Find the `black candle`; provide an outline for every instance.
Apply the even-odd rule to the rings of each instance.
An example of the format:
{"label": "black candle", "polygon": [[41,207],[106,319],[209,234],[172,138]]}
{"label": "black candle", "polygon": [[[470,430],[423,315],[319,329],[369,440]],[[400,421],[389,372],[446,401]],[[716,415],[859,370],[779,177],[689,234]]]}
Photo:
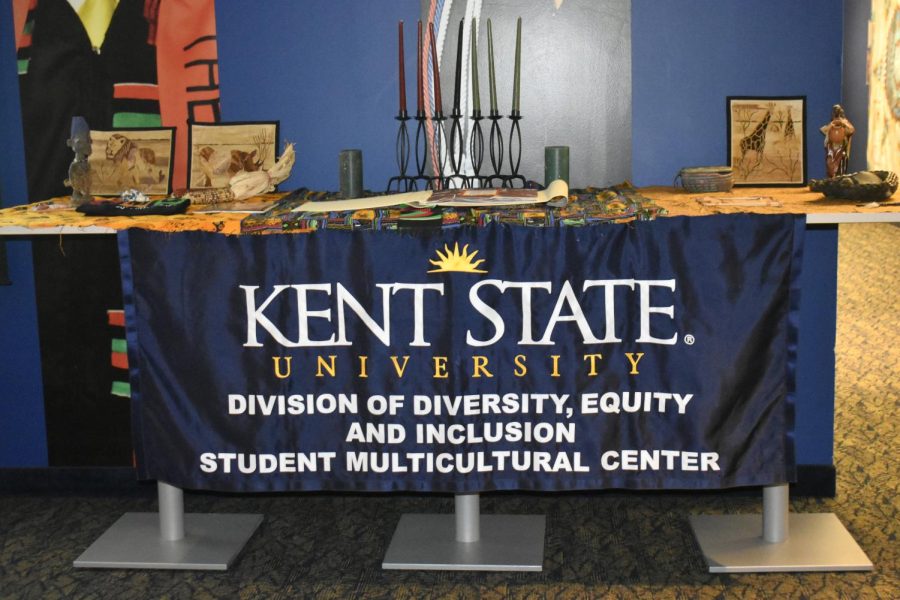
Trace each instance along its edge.
{"label": "black candle", "polygon": [[453,108],[454,112],[458,112],[460,107],[462,62],[463,40],[463,25],[464,21],[461,19],[459,23],[458,32],[458,38],[456,64],[454,99]]}
{"label": "black candle", "polygon": [[402,19],[399,23],[398,33],[399,49],[399,114],[404,115],[406,112],[406,97],[405,74],[403,27],[403,22]]}
{"label": "black candle", "polygon": [[473,17],[471,29],[471,51],[472,73],[472,86],[473,108],[473,115],[477,116],[481,116],[478,71],[478,66],[476,36],[477,38],[476,26],[476,22]]}

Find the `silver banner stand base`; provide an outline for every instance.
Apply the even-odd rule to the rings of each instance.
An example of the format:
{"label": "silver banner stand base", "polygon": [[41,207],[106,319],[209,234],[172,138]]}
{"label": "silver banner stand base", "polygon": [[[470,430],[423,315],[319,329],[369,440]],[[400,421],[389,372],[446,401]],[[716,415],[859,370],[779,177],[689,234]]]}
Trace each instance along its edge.
{"label": "silver banner stand base", "polygon": [[75,568],[165,569],[176,570],[226,570],[264,519],[261,514],[184,514],[183,490],[158,481],[159,513],[126,513],[73,562]]}
{"label": "silver banner stand base", "polygon": [[873,564],[834,514],[829,513],[807,514],[789,514],[787,484],[763,488],[763,515],[692,515],[690,522],[711,573],[792,572],[819,571],[873,571]]}
{"label": "silver banner stand base", "polygon": [[545,515],[480,515],[479,494],[461,494],[455,496],[455,514],[408,514],[402,515],[382,563],[382,569],[427,570],[518,571],[542,571],[545,530]]}

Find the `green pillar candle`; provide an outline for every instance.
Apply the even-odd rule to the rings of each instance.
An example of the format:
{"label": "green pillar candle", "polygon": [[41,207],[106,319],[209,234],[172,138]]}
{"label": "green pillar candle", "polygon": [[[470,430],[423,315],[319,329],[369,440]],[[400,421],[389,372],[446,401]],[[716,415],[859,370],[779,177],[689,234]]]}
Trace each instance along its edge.
{"label": "green pillar candle", "polygon": [[358,198],[362,196],[363,192],[363,174],[362,151],[358,149],[348,149],[346,150],[341,150],[339,156],[339,171],[340,193],[341,197],[346,198]]}
{"label": "green pillar candle", "polygon": [[477,48],[476,37],[477,39],[476,20],[472,19],[470,38],[471,36],[471,55],[472,79],[473,115],[477,117],[481,115],[478,70]]}
{"label": "green pillar candle", "polygon": [[487,22],[488,36],[489,80],[490,104],[490,110],[492,115],[496,115],[498,112],[498,108],[496,90],[496,81],[494,63],[493,42],[491,21],[489,18]]}
{"label": "green pillar candle", "polygon": [[520,111],[520,90],[521,54],[521,30],[522,20],[520,16],[517,20],[516,46],[515,53],[514,82],[512,109],[513,114],[518,115]]}
{"label": "green pillar candle", "polygon": [[568,185],[569,181],[569,146],[547,146],[545,149],[545,186],[547,186],[553,181],[559,179],[563,179]]}

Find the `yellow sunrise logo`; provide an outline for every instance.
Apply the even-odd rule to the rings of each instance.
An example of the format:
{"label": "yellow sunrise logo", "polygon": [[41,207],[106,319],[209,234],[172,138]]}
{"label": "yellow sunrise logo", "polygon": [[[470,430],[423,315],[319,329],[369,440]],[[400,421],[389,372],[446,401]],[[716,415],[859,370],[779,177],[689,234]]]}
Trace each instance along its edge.
{"label": "yellow sunrise logo", "polygon": [[468,243],[460,251],[458,243],[455,243],[452,251],[446,243],[443,252],[439,249],[435,250],[439,259],[430,259],[429,262],[438,268],[427,271],[430,273],[457,272],[478,273],[487,273],[487,271],[476,268],[485,261],[482,259],[475,260],[478,250],[468,254]]}

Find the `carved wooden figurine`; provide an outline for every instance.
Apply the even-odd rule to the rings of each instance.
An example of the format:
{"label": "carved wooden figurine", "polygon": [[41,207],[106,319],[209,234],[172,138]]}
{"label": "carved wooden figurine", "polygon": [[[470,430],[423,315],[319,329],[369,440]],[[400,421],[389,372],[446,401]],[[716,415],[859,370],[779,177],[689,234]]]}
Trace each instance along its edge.
{"label": "carved wooden figurine", "polygon": [[854,127],[846,117],[842,106],[835,104],[832,109],[832,120],[820,128],[825,137],[824,141],[826,165],[826,177],[831,178],[847,174],[850,153],[851,139],[855,131]]}
{"label": "carved wooden figurine", "polygon": [[72,199],[74,203],[79,205],[91,200],[91,185],[92,181],[90,166],[88,158],[92,151],[90,132],[88,125],[84,118],[76,116],[72,120],[70,137],[67,141],[67,145],[74,151],[74,159],[69,168],[68,179],[64,180],[65,185],[72,188]]}

